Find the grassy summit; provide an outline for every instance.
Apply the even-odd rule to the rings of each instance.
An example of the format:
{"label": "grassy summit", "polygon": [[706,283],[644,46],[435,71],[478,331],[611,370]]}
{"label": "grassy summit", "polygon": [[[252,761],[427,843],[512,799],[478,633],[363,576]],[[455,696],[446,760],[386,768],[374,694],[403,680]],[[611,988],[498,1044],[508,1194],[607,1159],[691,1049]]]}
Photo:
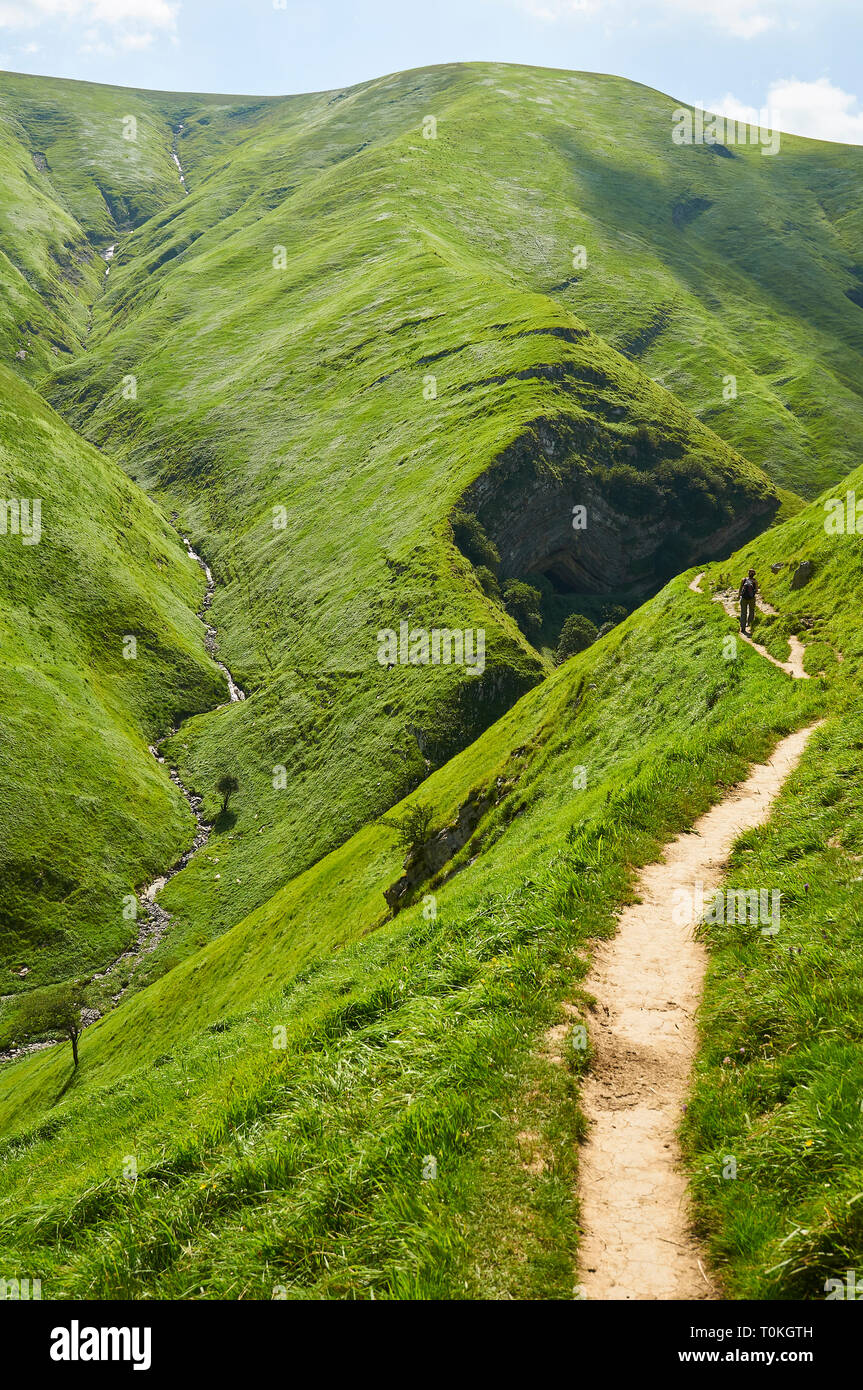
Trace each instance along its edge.
{"label": "grassy summit", "polygon": [[[485,278],[552,296],[641,364],[748,457],[805,495],[849,469],[858,452],[857,385],[863,328],[859,304],[860,150],[783,135],[777,157],[752,147],[675,146],[671,140],[675,100],[621,78],[469,63],[398,74],[346,90],[286,98],[248,98],[150,93],[7,74],[2,78],[3,146],[28,185],[15,191],[30,208],[53,204],[53,217],[38,216],[49,257],[70,234],[67,218],[99,249],[134,230],[128,251],[165,273],[137,284],[139,298],[151,300],[174,261],[183,260],[199,286],[205,254],[260,217],[281,226],[293,262],[299,245],[328,238],[327,219],[343,207],[371,272],[378,256],[399,264],[398,242],[432,236],[438,258],[468,257]],[[232,262],[233,273],[246,284],[263,277],[271,258],[266,225],[261,227],[259,264]],[[170,152],[178,130],[178,151],[192,196],[186,202]],[[723,379],[737,375],[738,398],[723,400]],[[573,271],[572,246],[587,248],[587,267]],[[129,116],[137,121],[137,141],[122,138]],[[436,139],[424,139],[428,115],[436,118]]]}

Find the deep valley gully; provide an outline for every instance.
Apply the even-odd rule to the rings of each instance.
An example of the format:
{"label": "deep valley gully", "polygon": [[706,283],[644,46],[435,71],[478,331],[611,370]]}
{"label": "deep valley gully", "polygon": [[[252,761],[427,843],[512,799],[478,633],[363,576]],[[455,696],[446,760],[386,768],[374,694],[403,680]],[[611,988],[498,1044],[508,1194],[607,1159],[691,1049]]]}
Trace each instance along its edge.
{"label": "deep valley gully", "polygon": [[[143,909],[135,942],[102,971],[94,974],[92,978],[101,982],[116,975],[118,988],[111,998],[112,1007],[117,1005],[130,986],[130,976],[142,959],[153,951],[166,934],[171,922],[171,915],[157,903],[156,897],[170,879],[180,872],[207,843],[213,826],[204,820],[201,812],[202,798],[189,792],[182,782],[175,768],[171,767],[168,775],[184,797],[195,818],[197,828],[192,844],[169,870],[156,878],[142,889],[139,896],[139,906]],[[186,552],[202,569],[206,578],[206,589],[198,615],[205,625],[204,646],[226,678],[231,703],[245,700],[245,694],[236,683],[228,667],[217,658],[217,631],[206,619],[212,603],[215,583],[210,567],[194,549],[186,536],[181,536]],[[24,1045],[14,1045],[0,1053],[0,1063],[16,1060],[26,1055],[62,1043],[64,1039],[52,1039]],[[162,744],[183,726],[179,724],[148,750],[163,766],[166,761],[160,751]],[[81,1015],[85,1029],[102,1016],[98,1009],[86,1009]],[[120,982],[121,973],[126,976],[125,984]]]}
{"label": "deep valley gully", "polygon": [[[709,1299],[720,1297],[689,1223],[686,1174],[676,1137],[697,1044],[695,1016],[702,992],[708,953],[695,934],[697,912],[687,921],[673,907],[684,893],[696,902],[695,886],[707,891],[720,887],[732,846],[743,831],[766,821],[776,798],[822,720],[780,740],[767,762],[753,768],[747,778],[666,847],[660,860],[641,870],[634,891],[635,901],[621,912],[615,937],[598,945],[585,987],[596,1000],[591,1030],[595,1056],[581,1091],[590,1131],[579,1153],[579,1182],[582,1231],[579,1295],[591,1299]],[[159,892],[207,843],[213,827],[202,818],[200,797],[187,791],[174,767],[168,774],[188,803],[197,825],[193,843],[170,870],[147,885],[139,895],[143,912],[136,941],[94,979],[118,978],[112,1006],[124,996],[136,966],[164,937],[172,918],[156,901]],[[205,647],[226,677],[231,703],[245,699],[227,667],[218,660],[216,630],[207,620],[215,586],[210,568],[183,535],[185,550],[205,572],[206,588],[199,616],[205,625]],[[759,644],[746,638],[759,653],[794,679],[806,678],[803,644],[793,637],[788,662],[779,662]],[[570,1017],[546,1034],[547,1056],[560,1064]],[[0,1059],[8,1062],[56,1043],[49,1041],[9,1049]],[[703,598],[700,573],[688,587]],[[731,595],[716,596],[733,617]],[[160,764],[163,739],[149,749]],[[85,1027],[101,1016],[95,1009],[83,1017]]]}

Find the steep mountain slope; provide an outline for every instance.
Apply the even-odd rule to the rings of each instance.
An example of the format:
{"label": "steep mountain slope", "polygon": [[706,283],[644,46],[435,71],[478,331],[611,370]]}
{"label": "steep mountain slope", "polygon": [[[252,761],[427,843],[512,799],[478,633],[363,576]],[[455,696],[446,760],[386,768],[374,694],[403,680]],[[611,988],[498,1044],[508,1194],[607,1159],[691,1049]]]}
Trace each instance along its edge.
{"label": "steep mountain slope", "polygon": [[89,307],[102,289],[106,266],[102,257],[120,233],[174,201],[181,187],[171,153],[171,124],[155,98],[118,89],[87,85],[85,100],[68,99],[75,84],[5,74],[0,85],[0,171],[4,195],[0,209],[0,336],[4,361],[14,360],[31,380],[60,356],[79,350],[89,330]]}
{"label": "steep mountain slope", "polygon": [[[582,1020],[590,938],[609,933],[635,873],[788,731],[829,714],[771,824],[746,846],[787,895],[812,998],[801,1008],[801,953],[761,952],[759,941],[717,939],[696,1102],[687,1124],[703,1226],[729,1289],[813,1295],[859,1240],[851,1197],[861,1166],[840,1068],[855,1067],[853,860],[859,804],[846,778],[857,744],[859,550],[825,534],[817,505],[754,540],[780,510],[846,472],[860,442],[860,152],[785,138],[778,156],[672,144],[670,98],[609,78],[470,64],[402,74],[347,91],[268,100],[141,93],[10,76],[0,79],[0,154],[12,194],[0,218],[1,350],[64,414],[66,425],[5,369],[0,379],[13,495],[41,495],[52,525],[38,548],[0,535],[10,619],[0,737],[10,748],[9,988],[102,967],[131,937],[122,901],[192,843],[191,814],[146,745],[192,713],[163,751],[215,820],[222,774],[240,781],[205,848],[159,894],[173,927],[119,1007],[86,1030],[75,1075],[61,1046],[0,1070],[0,1240],[5,1266],[43,1273],[46,1295],[243,1296],[572,1293],[577,1080],[590,1052],[552,1058],[542,1037],[569,1000]],[[814,680],[794,685],[747,647],[727,659],[728,617],[673,573],[746,543],[734,562],[815,558],[816,583],[792,591],[787,568],[766,584],[781,613],[761,630],[781,658],[791,622],[806,625]],[[203,581],[158,506],[213,566],[219,646],[250,698],[229,707],[195,617]],[[590,650],[556,670],[547,650],[563,612],[642,604]],[[436,629],[485,635],[482,661],[424,664],[421,643]],[[509,579],[537,582],[545,598],[543,634],[521,630],[498,594]],[[383,813],[395,804],[407,838],[430,806],[432,830],[408,864]],[[748,1159],[744,1184],[719,1190],[715,1164],[730,1141]],[[798,1142],[828,1156],[829,1188],[795,1155]],[[810,941],[820,911],[843,921],[841,940]],[[802,1035],[823,1015],[839,1041]],[[45,849],[35,875],[18,863],[36,845]],[[410,633],[398,660],[382,639]],[[139,657],[122,660],[127,635],[138,634]],[[809,896],[803,870],[831,884]],[[800,838],[803,811],[820,825]]]}
{"label": "steep mountain slope", "polygon": [[[667,593],[531,693],[480,740],[425,783],[421,797],[435,808],[435,825],[450,824],[473,790],[501,798],[457,860],[462,872],[434,888],[436,919],[425,920],[422,900],[387,925],[383,892],[401,872],[392,830],[373,825],[279,893],[271,903],[87,1031],[73,1087],[57,1100],[70,1061],[59,1048],[0,1073],[5,1135],[4,1190],[11,1204],[19,1180],[38,1185],[39,1210],[3,1221],[4,1252],[14,1267],[26,1255],[55,1293],[229,1293],[268,1297],[276,1284],[298,1293],[454,1293],[468,1266],[458,1224],[469,1191],[493,1198],[477,1160],[488,1150],[496,1174],[512,1162],[506,1200],[542,1210],[544,1186],[511,1159],[520,1127],[493,1121],[493,1113],[508,1115],[532,1069],[538,1068],[545,1095],[555,1068],[529,1056],[586,963],[582,954],[592,934],[609,930],[613,906],[626,892],[628,865],[656,852],[657,838],[681,827],[716,794],[716,780],[769,746],[770,731],[803,716],[811,691],[799,691],[791,711],[782,675],[747,653],[740,684],[718,671],[710,709],[704,693],[725,620]],[[514,1229],[533,1247],[530,1268],[519,1275],[483,1230],[483,1277],[511,1293],[518,1277],[540,1277],[542,1253],[524,1215]],[[568,1185],[578,1116],[569,1107],[559,1139],[561,1162],[548,1219],[574,1215]],[[552,1262],[551,1277],[571,1281],[572,1230]],[[762,725],[739,734],[742,712],[753,698],[765,714]],[[136,1156],[138,1179],[133,1188],[122,1178],[124,1156]],[[436,1161],[438,1179],[422,1184],[425,1156]],[[585,790],[572,789],[577,766],[589,770]],[[550,1093],[566,1100],[567,1076]]]}
{"label": "steep mountain slope", "polygon": [[216,704],[225,698],[223,678],[203,650],[201,625],[194,615],[200,597],[200,574],[151,502],[108,460],[66,426],[30,388],[0,366],[0,749],[0,965],[3,995],[101,965],[128,945],[137,931],[126,898],[180,855],[191,837],[192,817],[179,793],[148,751],[147,743],[169,730],[175,718]]}
{"label": "steep mountain slope", "polygon": [[[0,95],[6,123],[20,133],[29,156],[49,160],[46,175],[91,237],[105,244],[156,211],[157,254],[185,255],[196,237],[230,212],[282,209],[289,226],[304,214],[316,174],[365,170],[384,206],[470,250],[489,270],[560,300],[622,351],[634,356],[728,440],[777,479],[808,493],[853,467],[859,447],[857,405],[863,322],[859,305],[860,150],[784,136],[776,155],[745,144],[678,146],[671,140],[676,104],[670,97],[613,77],[469,63],[399,74],[343,91],[274,99],[143,93],[5,74]],[[178,152],[191,189],[210,216],[169,206],[182,191],[170,153],[178,132]],[[585,246],[588,264],[573,274],[572,245]],[[137,143],[121,138],[129,115],[139,123]],[[723,398],[727,376],[737,378],[737,398]]]}
{"label": "steep mountain slope", "polygon": [[[712,959],[702,1017],[702,1052],[685,1127],[700,1218],[733,1297],[824,1297],[831,1277],[844,1281],[846,1269],[859,1265],[863,1231],[860,1203],[863,1157],[860,1098],[863,1081],[863,923],[860,888],[863,845],[861,638],[858,616],[863,578],[857,499],[863,500],[863,469],[856,470],[832,493],[722,566],[708,568],[703,587],[723,590],[754,563],[766,599],[779,613],[758,618],[756,636],[778,659],[788,659],[790,634],[805,644],[804,668],[814,680],[822,673],[833,714],[767,830],[742,837],[729,869],[729,881],[737,888],[769,887],[781,894],[781,928],[775,938],[765,938],[752,926],[715,924],[705,929]],[[736,1178],[728,1180],[728,1155],[736,1160]]]}
{"label": "steep mountain slope", "polygon": [[[861,593],[860,547],[823,534],[824,508],[816,504],[733,561],[786,564],[767,589],[786,623],[844,652],[825,678],[793,682],[742,643],[729,660],[731,623],[720,606],[677,579],[606,638],[556,672],[411,798],[434,807],[433,829],[457,824],[459,808],[483,795],[490,804],[471,837],[390,923],[382,894],[400,873],[392,829],[373,824],[284,889],[264,908],[86,1032],[74,1086],[57,1100],[70,1060],[58,1048],[0,1075],[5,1146],[5,1258],[39,1268],[57,1294],[278,1296],[572,1294],[575,1229],[573,1183],[579,1127],[576,1082],[591,1053],[564,1045],[562,1067],[543,1037],[551,1024],[560,1038],[591,1015],[577,985],[587,971],[591,938],[609,933],[636,866],[649,860],[785,733],[827,715],[769,823],[744,841],[728,879],[735,889],[767,884],[783,893],[782,931],[776,941],[745,924],[717,933],[705,1018],[703,1066],[687,1125],[705,1234],[712,1240],[720,1278],[731,1293],[815,1297],[861,1245],[855,1196],[863,1167],[859,1123],[859,915],[855,882],[863,804],[851,776],[861,741],[859,628],[839,595]],[[788,586],[788,564],[805,554],[817,567],[804,601]],[[729,1152],[738,1155],[738,1181],[720,1181]],[[35,1182],[40,1201],[28,1214],[17,1205]]]}
{"label": "steep mountain slope", "polygon": [[[489,192],[470,175],[464,190],[471,221],[453,220],[453,172],[440,169],[444,133],[425,141],[415,120],[423,104],[486,100],[472,69],[444,69],[359,90],[282,102],[184,104],[159,98],[166,125],[183,126],[178,148],[191,192],[120,239],[85,353],[53,376],[49,394],[77,426],[115,455],[188,529],[220,579],[214,613],[231,666],[253,697],[227,719],[192,723],[172,750],[187,784],[204,793],[228,765],[242,784],[218,882],[195,863],[165,891],[186,937],[223,930],[472,739],[543,673],[543,663],[449,542],[448,515],[471,488],[501,554],[501,578],[543,574],[553,588],[631,603],[690,560],[724,552],[745,529],[762,527],[778,505],[765,478],[696,423],[670,396],[529,283],[490,242],[483,205]],[[455,666],[380,668],[378,632],[411,628],[485,631],[485,670],[472,676]],[[586,505],[591,518],[573,579],[572,506]],[[89,89],[71,88],[72,105],[91,101]],[[506,227],[521,215],[510,188]],[[123,98],[112,95],[111,140]],[[536,544],[517,544],[511,518]],[[140,140],[158,139],[142,119]]]}

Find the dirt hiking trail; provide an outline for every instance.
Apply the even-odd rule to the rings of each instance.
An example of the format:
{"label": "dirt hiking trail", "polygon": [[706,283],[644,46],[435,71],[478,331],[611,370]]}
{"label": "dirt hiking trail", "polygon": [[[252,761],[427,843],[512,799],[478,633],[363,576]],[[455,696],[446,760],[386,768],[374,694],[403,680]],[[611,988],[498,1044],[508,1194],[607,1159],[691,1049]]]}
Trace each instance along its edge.
{"label": "dirt hiking trail", "polygon": [[[580,1155],[581,1226],[580,1291],[585,1298],[600,1300],[712,1299],[720,1296],[690,1226],[687,1183],[677,1137],[697,1044],[695,1016],[701,997],[708,952],[694,935],[703,907],[695,885],[706,895],[721,886],[732,846],[743,831],[764,823],[784,782],[797,765],[818,722],[781,740],[770,758],[666,848],[660,861],[642,869],[635,887],[637,901],[621,912],[615,937],[598,948],[585,988],[596,1000],[590,1032],[595,1058],[582,1090],[582,1104],[591,1128]],[[751,646],[795,678],[803,677],[803,646],[793,638],[790,662],[780,663],[754,641]],[[723,605],[736,617],[733,595],[720,595]],[[701,594],[702,572],[688,586]]]}
{"label": "dirt hiking trail", "polygon": [[[776,658],[763,646],[744,633],[738,633],[741,639],[749,644],[766,659],[790,676],[800,679],[810,679],[803,665],[805,650],[804,645],[796,635],[789,635],[787,639],[789,646],[789,660],[784,662]],[[739,623],[739,610],[737,598],[732,591],[728,590],[713,595],[713,602],[720,602],[727,613]],[[756,606],[759,611],[767,616],[776,615],[778,610],[756,595]],[[689,589],[697,593],[702,594],[701,583],[704,577],[703,571],[689,583]]]}
{"label": "dirt hiking trail", "polygon": [[799,760],[818,722],[781,740],[767,763],[755,767],[748,778],[667,847],[661,860],[642,869],[636,889],[640,901],[622,911],[616,936],[599,948],[584,988],[597,998],[590,1032],[596,1056],[582,1091],[582,1105],[592,1126],[580,1158],[582,1244],[580,1288],[587,1299],[707,1299],[719,1296],[689,1226],[686,1173],[682,1167],[676,1132],[682,1116],[697,1039],[694,1016],[701,997],[708,952],[693,934],[697,912],[690,904],[697,884],[707,893],[721,885],[731,846],[743,831],[766,822],[774,799]]}

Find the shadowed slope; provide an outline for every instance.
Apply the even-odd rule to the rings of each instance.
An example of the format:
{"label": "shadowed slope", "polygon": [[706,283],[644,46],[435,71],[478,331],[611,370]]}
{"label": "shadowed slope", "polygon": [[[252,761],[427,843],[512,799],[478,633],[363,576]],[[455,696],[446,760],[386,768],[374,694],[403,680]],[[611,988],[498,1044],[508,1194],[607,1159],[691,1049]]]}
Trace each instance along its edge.
{"label": "shadowed slope", "polygon": [[[223,679],[203,650],[203,628],[194,615],[200,587],[197,570],[155,508],[115,465],[74,434],[33,391],[0,366],[0,491],[4,511],[0,541],[0,740],[3,744],[0,771],[0,964],[3,994],[99,966],[132,940],[136,926],[127,896],[180,851],[190,834],[191,816],[165,774],[155,765],[146,745],[181,715],[210,706],[225,696]],[[26,504],[32,535],[26,538],[9,519]],[[40,527],[31,524],[38,503]]]}

